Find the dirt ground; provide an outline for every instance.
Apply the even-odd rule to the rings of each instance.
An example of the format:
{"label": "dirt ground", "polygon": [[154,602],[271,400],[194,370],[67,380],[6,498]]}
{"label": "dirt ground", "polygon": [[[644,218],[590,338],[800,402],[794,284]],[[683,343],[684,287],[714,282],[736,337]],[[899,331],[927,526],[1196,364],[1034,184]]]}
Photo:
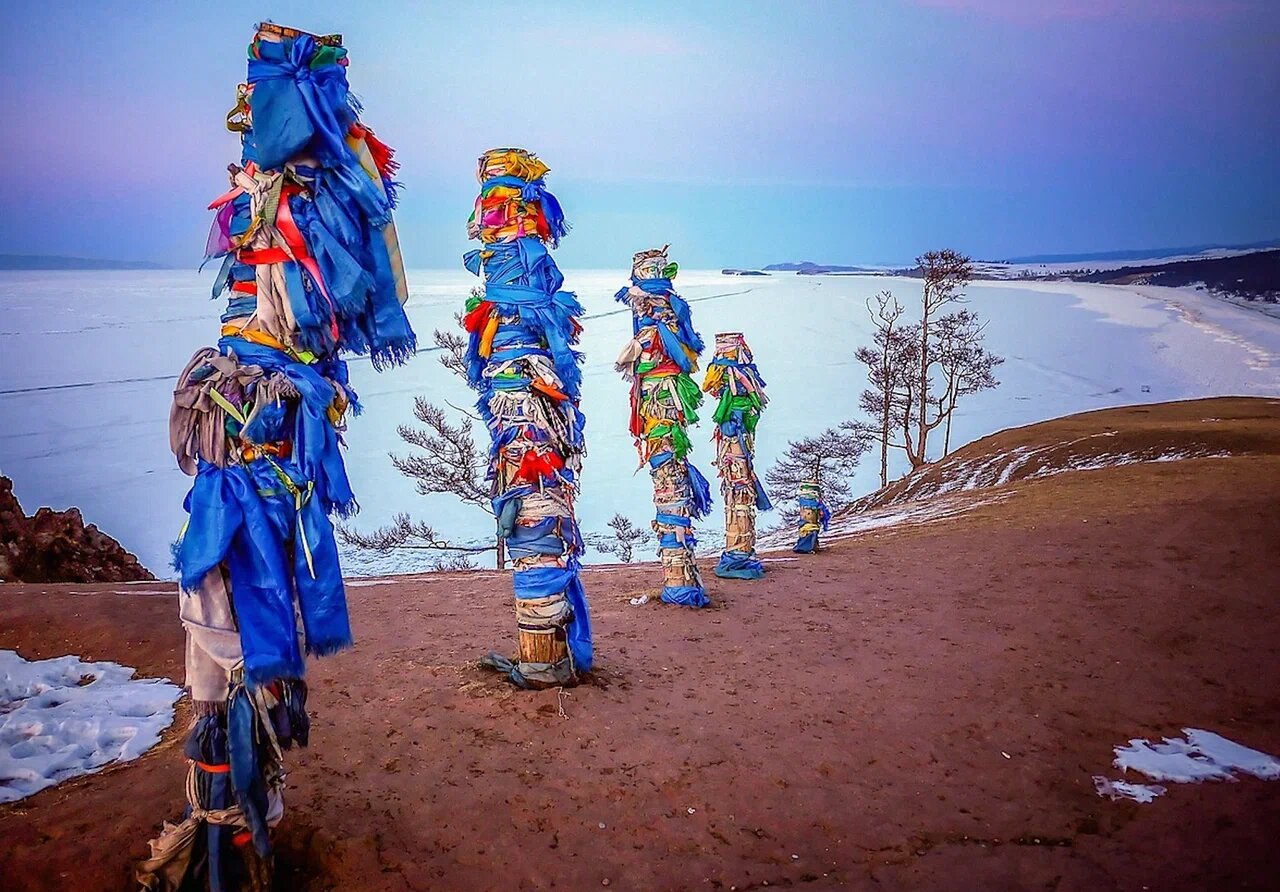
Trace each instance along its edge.
{"label": "dirt ground", "polygon": [[[1208,401],[1201,412],[1265,431],[1247,442],[1249,455],[1127,466],[1014,483],[1007,498],[946,522],[862,535],[811,556],[772,554],[764,581],[706,580],[716,606],[703,611],[626,603],[658,582],[653,566],[588,570],[599,667],[592,684],[561,691],[518,692],[473,665],[487,649],[514,647],[508,578],[486,572],[358,581],[348,589],[358,647],[311,665],[312,748],[291,756],[287,813],[277,839],[281,889],[690,889],[825,888],[1133,890],[1271,888],[1280,872],[1280,782],[1177,785],[1148,806],[1100,799],[1090,778],[1108,773],[1114,745],[1196,726],[1280,755],[1280,564],[1275,560],[1280,492],[1280,404],[1265,400]],[[160,747],[137,762],[60,785],[0,810],[0,888],[120,890],[160,822],[181,813],[183,767],[176,726]],[[172,595],[167,584],[0,587],[0,645],[34,658],[70,653],[125,662],[146,674],[181,678],[182,639]],[[1124,415],[1090,414],[1099,425],[1121,424]]]}

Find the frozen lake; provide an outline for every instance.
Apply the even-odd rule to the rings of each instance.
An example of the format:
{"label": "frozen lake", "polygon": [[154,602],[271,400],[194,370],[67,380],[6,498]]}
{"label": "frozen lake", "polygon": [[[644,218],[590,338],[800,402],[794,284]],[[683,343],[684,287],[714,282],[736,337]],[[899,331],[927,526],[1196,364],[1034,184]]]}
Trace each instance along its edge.
{"label": "frozen lake", "polygon": [[[184,271],[0,272],[0,472],[10,476],[25,509],[80,507],[86,519],[120,540],[158,575],[168,575],[168,547],[184,520],[181,505],[188,483],[168,451],[167,421],[172,383],[195,348],[215,342],[222,302],[207,299],[211,276]],[[1007,358],[998,372],[1002,386],[962,402],[952,431],[955,446],[1007,427],[1097,408],[1200,396],[1280,394],[1280,321],[1188,290],[1002,282],[970,286],[968,306],[988,321],[988,347]],[[865,371],[853,359],[854,350],[871,339],[864,301],[879,290],[890,289],[907,305],[919,299],[919,281],[878,277],[737,277],[686,269],[676,282],[709,346],[716,331],[743,330],[766,380],[771,401],[758,432],[758,465],[766,469],[791,440],[855,416]],[[485,541],[493,524],[485,514],[442,496],[424,498],[391,467],[387,453],[405,451],[395,428],[411,422],[415,395],[470,408],[475,396],[440,365],[435,350],[425,349],[412,363],[379,376],[363,358],[351,361],[352,379],[366,410],[349,424],[347,464],[362,510],[355,525],[369,529],[405,510],[458,541]],[[622,270],[567,270],[566,279],[585,307],[583,404],[589,449],[578,512],[585,534],[600,532],[617,510],[643,525],[653,516],[647,473],[632,474],[638,462],[627,431],[628,387],[613,370],[614,358],[630,336],[630,314],[612,299],[627,277]],[[409,314],[425,348],[433,328],[455,327],[453,315],[478,280],[461,270],[411,270]],[[709,410],[693,432],[693,459],[715,486]],[[407,562],[348,555],[348,570],[357,574],[412,568]],[[865,458],[855,478],[855,492],[869,492],[878,484],[876,462]],[[704,543],[715,543],[723,525],[718,514],[698,527]]]}

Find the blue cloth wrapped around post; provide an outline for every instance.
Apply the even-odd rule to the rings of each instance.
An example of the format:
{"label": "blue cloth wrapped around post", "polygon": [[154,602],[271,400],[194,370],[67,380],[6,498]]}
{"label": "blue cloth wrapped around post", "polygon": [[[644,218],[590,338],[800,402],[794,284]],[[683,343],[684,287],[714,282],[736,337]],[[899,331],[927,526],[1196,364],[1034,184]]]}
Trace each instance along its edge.
{"label": "blue cloth wrapped around post", "polygon": [[480,157],[477,174],[481,189],[468,230],[483,246],[464,255],[464,267],[484,280],[484,289],[467,303],[463,324],[468,333],[464,359],[468,381],[480,394],[476,407],[490,434],[488,479],[498,532],[512,560],[519,652],[514,658],[492,652],[481,662],[507,675],[512,683],[525,688],[572,684],[592,668],[594,658],[588,604],[580,576],[580,556],[584,547],[573,510],[585,441],[585,418],[579,409],[582,355],[576,348],[583,309],[573,293],[563,290],[564,279],[546,245],[555,246],[568,229],[561,207],[545,184],[546,165],[523,149],[494,149]]}

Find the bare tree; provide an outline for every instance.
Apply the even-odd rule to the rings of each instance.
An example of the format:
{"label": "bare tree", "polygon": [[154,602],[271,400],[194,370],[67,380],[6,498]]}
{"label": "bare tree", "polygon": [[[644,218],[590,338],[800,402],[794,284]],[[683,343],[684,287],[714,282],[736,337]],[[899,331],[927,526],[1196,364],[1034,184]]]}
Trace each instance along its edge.
{"label": "bare tree", "polygon": [[785,523],[794,524],[798,517],[796,501],[799,484],[806,482],[816,482],[822,487],[825,502],[833,513],[847,506],[851,501],[850,479],[862,454],[869,449],[875,431],[863,422],[846,421],[813,437],[790,442],[787,450],[768,472],[766,478],[772,500],[781,508],[781,515]]}
{"label": "bare tree", "polygon": [[875,437],[880,446],[880,474],[882,487],[888,483],[888,450],[901,447],[914,470],[928,461],[929,434],[940,425],[945,425],[943,454],[949,453],[952,424],[958,401],[965,396],[998,386],[993,370],[1004,360],[982,347],[985,327],[974,313],[966,309],[942,315],[944,306],[964,301],[963,289],[973,275],[970,259],[950,250],[929,252],[917,258],[923,279],[920,323],[904,320],[905,308],[886,290],[867,303],[874,330],[872,345],[857,349],[855,356],[866,367],[869,386],[860,396],[860,408],[872,417]]}
{"label": "bare tree", "polygon": [[339,526],[339,535],[346,544],[382,553],[388,553],[394,550],[415,550],[433,552],[432,564],[437,570],[474,569],[476,565],[470,560],[469,555],[493,550],[493,546],[463,546],[453,545],[438,535],[432,527],[420,521],[412,521],[407,514],[400,513],[395,515],[389,525],[368,533],[363,533]]}
{"label": "bare tree", "polygon": [[867,377],[871,386],[860,394],[860,408],[875,420],[876,437],[880,450],[880,482],[882,487],[888,484],[888,454],[892,432],[897,430],[904,420],[909,380],[917,366],[918,326],[900,321],[905,309],[888,290],[876,294],[874,307],[869,299],[867,306],[875,331],[872,346],[859,348],[854,356],[867,367]]}
{"label": "bare tree", "polygon": [[994,374],[995,368],[1004,362],[1004,358],[991,353],[982,346],[985,324],[980,323],[976,314],[966,309],[939,317],[935,326],[934,349],[944,388],[938,404],[938,413],[945,418],[944,455],[949,454],[952,422],[956,406],[960,397],[997,387],[999,383]]}
{"label": "bare tree", "polygon": [[930,407],[940,405],[940,399],[931,393],[931,377],[936,358],[932,352],[931,328],[938,312],[946,305],[963,299],[963,288],[972,280],[973,270],[969,257],[949,249],[924,253],[916,259],[923,278],[921,317],[918,336],[919,340],[918,371],[909,397],[915,417],[903,421],[903,446],[913,469],[927,463],[928,434],[946,417],[940,412],[929,418]]}
{"label": "bare tree", "polygon": [[[461,335],[454,332],[447,332],[436,329],[433,333],[433,339],[437,347],[443,351],[440,357],[440,363],[459,377],[465,379],[466,375],[466,367],[465,358],[466,342]],[[461,327],[461,314],[455,314],[455,318]]]}
{"label": "bare tree", "polygon": [[[489,461],[488,454],[477,447],[473,433],[474,415],[446,403],[462,417],[455,423],[445,409],[421,397],[416,397],[413,413],[422,426],[400,425],[397,430],[401,440],[421,451],[402,455],[391,454],[390,459],[395,468],[413,481],[421,495],[443,494],[451,495],[493,517],[490,484],[486,478]],[[504,542],[496,533],[494,545],[482,546],[459,545],[440,535],[430,526],[400,514],[389,525],[368,533],[361,533],[343,525],[338,528],[339,537],[346,544],[383,553],[404,549],[439,552],[442,556],[435,560],[435,565],[450,570],[473,565],[467,555],[495,551],[497,569],[504,569],[506,561]],[[443,366],[461,378],[466,374],[465,341],[455,333],[436,330],[432,338],[441,350],[440,360]]]}
{"label": "bare tree", "polygon": [[623,563],[631,563],[635,546],[651,536],[648,531],[635,527],[631,520],[618,512],[608,523],[608,527],[613,531],[613,536],[597,535],[590,537],[592,546],[602,553],[614,555]]}

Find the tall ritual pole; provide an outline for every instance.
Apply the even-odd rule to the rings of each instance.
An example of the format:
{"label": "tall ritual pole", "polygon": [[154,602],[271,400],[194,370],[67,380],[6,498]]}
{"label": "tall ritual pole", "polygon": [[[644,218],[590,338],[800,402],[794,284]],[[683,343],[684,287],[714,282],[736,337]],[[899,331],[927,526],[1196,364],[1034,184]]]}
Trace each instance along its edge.
{"label": "tall ritual pole", "polygon": [[634,257],[630,286],[620,290],[615,298],[630,307],[633,315],[633,337],[618,358],[617,367],[632,383],[630,428],[642,461],[649,466],[654,488],[655,519],[653,526],[659,538],[659,552],[664,574],[663,601],[698,608],[709,604],[695,560],[696,539],[691,523],[710,512],[710,485],[687,457],[692,447],[686,429],[699,419],[696,412],[703,395],[691,377],[704,346],[700,336],[692,327],[689,306],[674,290],[672,282],[679,268],[668,260],[667,247],[638,252]]}
{"label": "tall ritual pole", "polygon": [[369,355],[377,369],[413,356],[416,342],[402,307],[407,291],[391,214],[395,192],[393,154],[360,122],[347,85],[347,54],[338,35],[321,36],[263,23],[249,46],[248,77],[227,125],[242,135],[241,163],[230,165],[230,189],[210,206],[217,212],[206,255],[223,258],[212,293],[228,296],[217,346],[199,349],[178,379],[171,411],[170,440],[180,467],[195,479],[185,504],[190,516],[173,551],[181,582],[180,615],[187,632],[186,673],[197,719],[186,742],[188,810],[181,824],[167,824],[136,873],[143,889],[266,888],[270,886],[270,829],[283,817],[283,751],[309,740],[303,654],[328,655],[351,645],[352,640],[331,515],[347,516],[356,509],[340,446],[347,408],[358,408],[341,352]]}
{"label": "tall ritual pole", "polygon": [[819,537],[820,532],[826,529],[829,523],[830,513],[822,498],[822,489],[820,483],[816,481],[800,483],[798,489],[799,517],[798,540],[792,551],[803,554],[814,553],[820,549]]}
{"label": "tall ritual pole", "polygon": [[718,401],[713,418],[717,426],[714,433],[717,456],[716,460],[725,510],[725,548],[714,573],[721,578],[756,579],[764,576],[764,567],[755,552],[755,512],[771,510],[772,506],[754,468],[755,432],[761,413],[767,402],[765,386],[742,334],[738,332],[716,334],[715,353],[705,376],[703,390]]}
{"label": "tall ritual pole", "polygon": [[492,652],[483,660],[523,688],[573,684],[592,667],[592,646],[588,607],[578,568],[583,544],[573,511],[584,450],[584,417],[579,409],[582,357],[576,350],[582,309],[572,293],[560,290],[564,280],[547,248],[556,246],[567,229],[559,203],[544,185],[549,168],[533,154],[521,149],[493,149],[480,156],[477,173],[481,188],[467,232],[483,246],[464,255],[465,268],[484,279],[484,293],[469,300],[463,324],[470,334],[467,357],[469,383],[482,394],[477,405],[492,437],[489,474],[498,529],[513,562],[513,580],[519,647],[514,659]]}

